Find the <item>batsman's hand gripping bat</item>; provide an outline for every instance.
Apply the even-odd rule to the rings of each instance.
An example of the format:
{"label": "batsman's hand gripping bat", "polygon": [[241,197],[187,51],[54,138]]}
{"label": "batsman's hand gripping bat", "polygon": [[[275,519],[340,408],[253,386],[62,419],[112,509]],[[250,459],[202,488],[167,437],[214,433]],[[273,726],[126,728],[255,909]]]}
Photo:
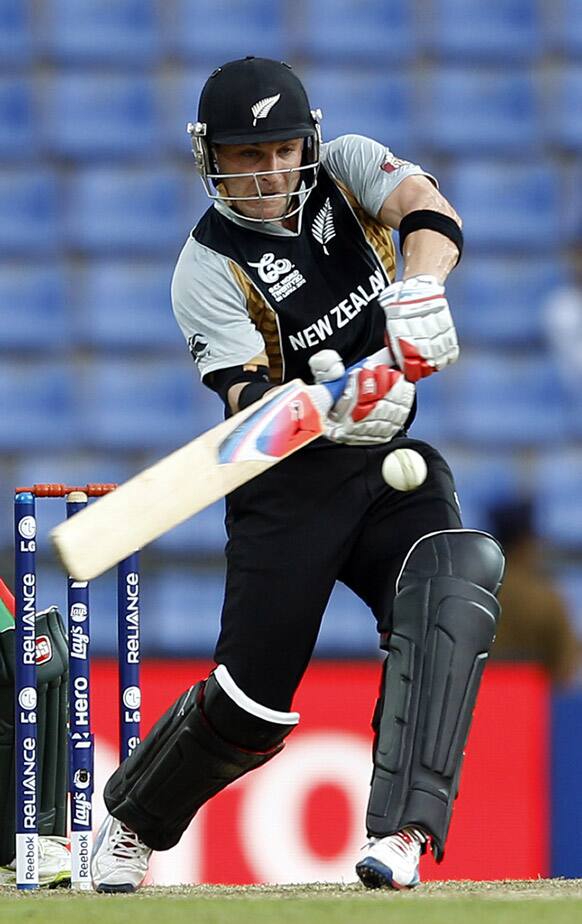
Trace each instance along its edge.
{"label": "batsman's hand gripping bat", "polygon": [[[261,401],[251,405],[159,461],[56,527],[50,535],[66,572],[77,580],[89,580],[101,574],[137,549],[144,546],[325,433],[325,418],[330,406],[329,398],[326,407],[316,407],[313,389],[298,379],[269,391]],[[366,366],[390,362],[389,351],[384,349],[347,369],[344,375],[335,381],[323,383],[333,402],[342,394],[350,372]]]}

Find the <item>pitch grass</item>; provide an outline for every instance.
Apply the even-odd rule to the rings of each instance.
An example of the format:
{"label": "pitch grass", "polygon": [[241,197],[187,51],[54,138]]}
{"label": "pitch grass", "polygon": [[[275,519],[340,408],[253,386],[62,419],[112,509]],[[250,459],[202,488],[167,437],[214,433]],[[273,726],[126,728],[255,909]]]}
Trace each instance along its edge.
{"label": "pitch grass", "polygon": [[19,924],[80,924],[213,924],[359,924],[446,924],[571,924],[582,923],[582,880],[537,880],[514,882],[464,882],[428,883],[412,892],[401,893],[368,891],[355,884],[342,886],[322,884],[287,886],[256,886],[238,887],[210,886],[146,888],[134,895],[112,895],[82,894],[65,891],[22,893],[7,887],[0,888],[0,922]]}

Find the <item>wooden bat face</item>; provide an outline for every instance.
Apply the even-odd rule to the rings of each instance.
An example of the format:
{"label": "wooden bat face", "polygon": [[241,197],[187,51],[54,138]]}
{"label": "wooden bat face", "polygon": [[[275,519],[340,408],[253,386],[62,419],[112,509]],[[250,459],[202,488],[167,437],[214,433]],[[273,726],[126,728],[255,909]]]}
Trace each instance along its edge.
{"label": "wooden bat face", "polygon": [[60,524],[52,531],[51,538],[67,572],[77,580],[89,580],[99,575],[127,556],[261,473],[324,433],[323,419],[326,409],[316,407],[304,383],[297,380],[270,391],[261,402],[254,404],[198,437]]}
{"label": "wooden bat face", "polygon": [[306,445],[324,433],[326,415],[343,390],[349,374],[368,365],[391,364],[392,359],[388,351],[384,348],[347,369],[342,377],[315,387],[308,387],[299,379],[273,389],[258,403],[253,404],[161,460],[59,525],[51,533],[51,538],[67,572],[77,580],[89,580],[99,575],[129,555]]}

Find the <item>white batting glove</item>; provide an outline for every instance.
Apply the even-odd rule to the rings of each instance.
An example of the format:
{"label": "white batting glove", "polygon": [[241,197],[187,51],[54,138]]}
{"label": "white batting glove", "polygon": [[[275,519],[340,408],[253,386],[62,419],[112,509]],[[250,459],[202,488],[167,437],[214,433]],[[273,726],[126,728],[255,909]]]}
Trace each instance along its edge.
{"label": "white batting glove", "polygon": [[[406,381],[401,372],[375,360],[372,356],[369,365],[350,373],[343,393],[328,413],[326,437],[332,441],[354,445],[368,445],[388,442],[402,429],[410,413],[415,398],[415,387]],[[316,384],[338,379],[345,373],[345,367],[338,353],[333,350],[324,350],[310,357],[309,364]]]}
{"label": "white batting glove", "polygon": [[459,347],[455,328],[443,286],[431,275],[418,275],[401,282],[396,282],[382,291],[377,298],[386,315],[386,327],[389,344],[395,363],[403,372],[408,381],[415,382],[455,362],[459,355]]}

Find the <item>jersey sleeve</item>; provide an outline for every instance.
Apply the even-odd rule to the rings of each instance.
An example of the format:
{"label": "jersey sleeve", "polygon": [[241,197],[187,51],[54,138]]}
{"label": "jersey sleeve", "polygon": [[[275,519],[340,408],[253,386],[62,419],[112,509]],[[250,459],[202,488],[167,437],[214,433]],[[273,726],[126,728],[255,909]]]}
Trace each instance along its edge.
{"label": "jersey sleeve", "polygon": [[249,316],[244,295],[234,279],[227,258],[207,248],[190,238],[180,254],[172,280],[171,293],[173,312],[202,378],[210,372],[245,364],[265,354],[265,343]]}
{"label": "jersey sleeve", "polygon": [[374,140],[360,135],[351,134],[342,136],[322,146],[322,163],[335,179],[350,190],[365,210],[373,217],[377,217],[384,202],[402,180],[409,176],[426,176],[438,187],[437,181],[420,166],[396,157],[388,147]]}

